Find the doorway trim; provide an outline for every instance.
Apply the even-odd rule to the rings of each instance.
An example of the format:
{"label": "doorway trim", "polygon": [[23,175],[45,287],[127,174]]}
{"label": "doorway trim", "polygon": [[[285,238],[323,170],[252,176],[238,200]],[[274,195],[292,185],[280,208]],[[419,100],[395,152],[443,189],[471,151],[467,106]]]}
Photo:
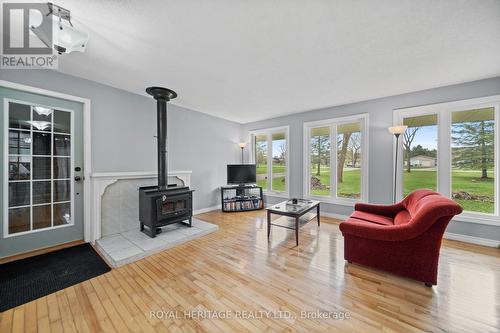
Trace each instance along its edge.
{"label": "doorway trim", "polygon": [[93,228],[94,226],[91,220],[91,176],[92,172],[91,153],[91,100],[87,98],[61,93],[32,86],[17,83],[3,80],[0,80],[0,87],[8,88],[41,95],[78,102],[83,104],[83,139],[84,161],[84,210],[83,208],[84,238],[84,242],[93,242],[96,240],[91,236],[95,234]]}

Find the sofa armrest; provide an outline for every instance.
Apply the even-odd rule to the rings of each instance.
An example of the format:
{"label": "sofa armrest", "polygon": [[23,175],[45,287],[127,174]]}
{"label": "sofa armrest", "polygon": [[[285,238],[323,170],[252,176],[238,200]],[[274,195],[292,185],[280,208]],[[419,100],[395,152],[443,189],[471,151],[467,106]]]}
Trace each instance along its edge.
{"label": "sofa armrest", "polygon": [[402,241],[414,238],[418,236],[418,232],[416,232],[406,224],[400,225],[393,225],[389,226],[372,223],[354,219],[349,219],[346,221],[341,223],[339,227],[342,233],[362,238],[384,241]]}
{"label": "sofa armrest", "polygon": [[369,213],[381,215],[393,218],[399,212],[405,208],[402,204],[403,203],[398,203],[391,205],[367,204],[369,203],[356,203],[354,208],[358,211],[361,211]]}

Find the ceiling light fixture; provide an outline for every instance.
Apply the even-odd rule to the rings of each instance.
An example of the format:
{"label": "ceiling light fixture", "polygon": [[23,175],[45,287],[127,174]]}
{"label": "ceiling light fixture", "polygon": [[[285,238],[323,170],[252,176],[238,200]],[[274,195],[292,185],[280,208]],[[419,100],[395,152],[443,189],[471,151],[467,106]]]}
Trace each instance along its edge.
{"label": "ceiling light fixture", "polygon": [[84,52],[89,39],[88,33],[77,29],[72,25],[70,11],[66,9],[49,2],[48,4],[49,10],[48,15],[52,21],[52,25],[47,25],[31,26],[30,29],[43,43],[57,51],[59,54],[70,53],[75,51]]}

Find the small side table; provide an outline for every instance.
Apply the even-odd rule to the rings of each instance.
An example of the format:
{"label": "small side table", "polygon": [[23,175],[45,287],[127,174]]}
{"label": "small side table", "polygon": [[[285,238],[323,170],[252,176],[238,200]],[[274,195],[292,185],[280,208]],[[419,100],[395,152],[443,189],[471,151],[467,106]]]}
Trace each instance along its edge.
{"label": "small side table", "polygon": [[[299,200],[297,204],[291,204],[290,201],[285,201],[275,205],[266,208],[267,212],[267,235],[269,240],[270,234],[271,226],[276,226],[285,228],[295,230],[296,238],[296,244],[298,247],[299,241],[299,225],[300,217],[314,209],[318,210],[316,215],[318,226],[320,226],[320,202],[313,200]],[[295,223],[294,227],[271,223],[271,214],[273,214],[291,217],[295,219]]]}

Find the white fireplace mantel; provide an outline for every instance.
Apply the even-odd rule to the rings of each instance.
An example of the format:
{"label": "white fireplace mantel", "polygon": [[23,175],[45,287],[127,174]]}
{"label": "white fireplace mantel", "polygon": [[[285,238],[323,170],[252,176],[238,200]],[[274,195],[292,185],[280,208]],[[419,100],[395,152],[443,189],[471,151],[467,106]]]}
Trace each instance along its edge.
{"label": "white fireplace mantel", "polygon": [[[131,179],[143,179],[154,178],[158,175],[156,171],[147,171],[143,172],[116,172],[94,173],[91,174],[92,202],[92,213],[90,233],[90,237],[89,241],[93,243],[97,240],[101,238],[101,208],[102,196],[104,195],[106,188],[120,180]],[[168,172],[168,177],[176,177],[183,181],[185,186],[191,187],[191,177],[192,171],[172,171]]]}

